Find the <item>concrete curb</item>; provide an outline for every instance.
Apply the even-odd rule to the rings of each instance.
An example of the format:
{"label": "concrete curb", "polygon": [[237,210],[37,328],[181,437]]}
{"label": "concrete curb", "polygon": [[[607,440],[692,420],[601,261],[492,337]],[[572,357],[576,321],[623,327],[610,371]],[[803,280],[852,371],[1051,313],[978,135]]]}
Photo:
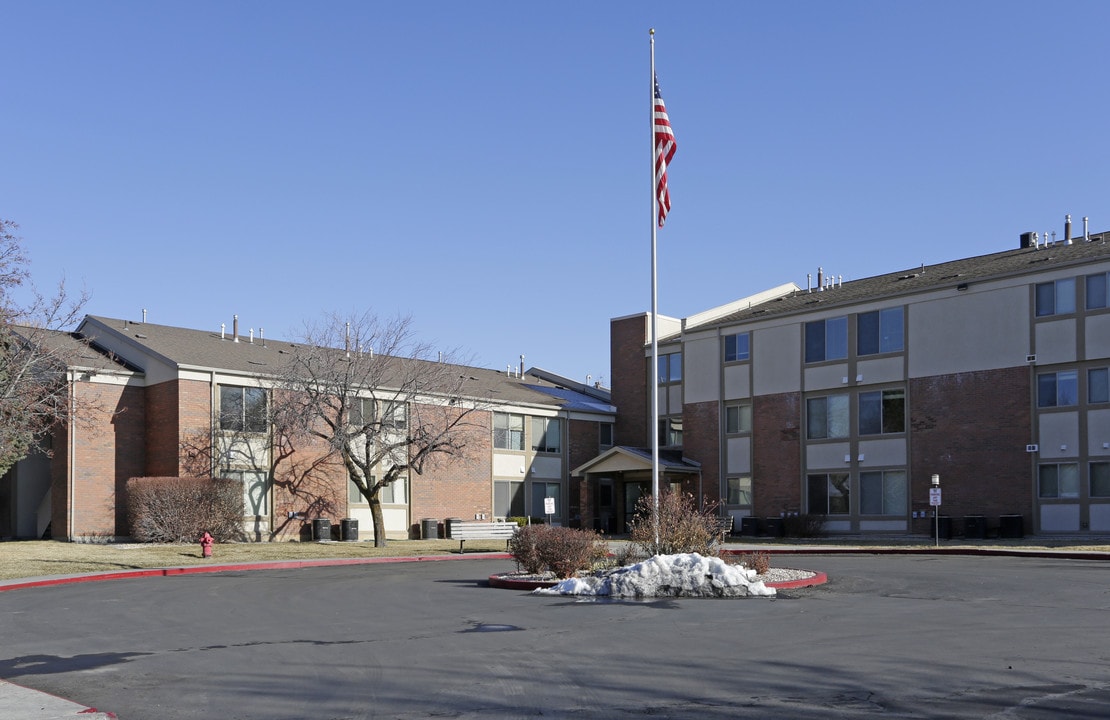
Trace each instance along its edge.
{"label": "concrete curb", "polygon": [[0,716],[20,720],[115,720],[117,716],[109,712],[103,712],[42,692],[0,679]]}

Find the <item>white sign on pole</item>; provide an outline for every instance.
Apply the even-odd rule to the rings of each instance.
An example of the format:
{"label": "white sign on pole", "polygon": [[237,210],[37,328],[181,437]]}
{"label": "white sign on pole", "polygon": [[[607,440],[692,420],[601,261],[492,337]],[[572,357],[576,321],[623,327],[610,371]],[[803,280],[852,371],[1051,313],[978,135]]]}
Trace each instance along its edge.
{"label": "white sign on pole", "polygon": [[551,497],[544,497],[544,511],[546,515],[553,515],[555,512],[555,498]]}
{"label": "white sign on pole", "polygon": [[936,487],[930,488],[929,501],[930,506],[939,506],[942,504],[941,501],[942,496],[941,492],[941,488]]}

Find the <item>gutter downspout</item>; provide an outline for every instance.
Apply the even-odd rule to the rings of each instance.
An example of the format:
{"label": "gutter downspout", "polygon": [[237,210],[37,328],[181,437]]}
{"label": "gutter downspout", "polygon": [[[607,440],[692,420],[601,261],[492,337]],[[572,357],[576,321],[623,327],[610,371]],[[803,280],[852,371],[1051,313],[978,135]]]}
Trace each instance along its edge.
{"label": "gutter downspout", "polygon": [[76,403],[76,371],[71,369],[69,373],[69,417],[67,422],[68,430],[68,443],[69,447],[67,469],[67,540],[71,541],[75,540],[76,496],[76,431],[73,419]]}

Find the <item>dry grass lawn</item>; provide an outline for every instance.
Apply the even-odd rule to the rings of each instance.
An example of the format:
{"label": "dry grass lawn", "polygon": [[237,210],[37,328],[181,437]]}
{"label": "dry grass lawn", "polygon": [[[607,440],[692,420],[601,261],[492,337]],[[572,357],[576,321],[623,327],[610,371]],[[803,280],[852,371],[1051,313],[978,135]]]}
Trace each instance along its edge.
{"label": "dry grass lawn", "polygon": [[[291,560],[387,557],[439,555],[458,552],[459,543],[452,540],[391,540],[386,548],[375,548],[372,542],[327,542],[241,543],[214,545],[212,559],[203,559],[200,545],[111,544],[68,543],[48,541],[0,541],[0,580],[138,569]],[[466,552],[489,551],[505,552],[505,542],[497,540],[471,540],[466,543]]]}

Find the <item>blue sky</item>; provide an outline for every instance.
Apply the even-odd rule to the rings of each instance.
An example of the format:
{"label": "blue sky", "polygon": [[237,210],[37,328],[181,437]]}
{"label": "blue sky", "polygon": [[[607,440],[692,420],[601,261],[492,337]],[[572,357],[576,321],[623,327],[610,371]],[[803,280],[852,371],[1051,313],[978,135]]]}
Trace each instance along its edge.
{"label": "blue sky", "polygon": [[656,28],[656,66],[679,148],[669,171],[673,209],[659,237],[659,308],[664,315],[686,316],[818,271],[855,278],[1016,247],[1021,231],[1062,231],[1067,212],[1079,233],[1087,215],[1093,232],[1110,229],[1105,172],[1110,163],[1105,39],[1110,3],[1025,1],[523,2],[50,1],[0,1],[5,53],[0,68],[0,216],[20,223],[36,284],[49,290],[59,279],[93,294],[87,312],[166,324],[216,330],[238,313],[242,328],[264,328],[267,338],[290,338],[329,311],[411,315],[420,338],[501,370],[519,360],[581,380],[609,382],[608,320],[650,309],[650,139],[649,28]]}

